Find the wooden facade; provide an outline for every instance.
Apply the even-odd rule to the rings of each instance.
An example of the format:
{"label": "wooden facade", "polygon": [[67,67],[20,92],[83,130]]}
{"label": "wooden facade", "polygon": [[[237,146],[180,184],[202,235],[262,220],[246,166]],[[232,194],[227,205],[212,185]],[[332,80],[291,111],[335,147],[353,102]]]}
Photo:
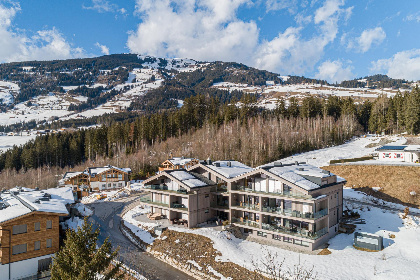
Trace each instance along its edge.
{"label": "wooden facade", "polygon": [[[15,262],[42,256],[56,253],[59,249],[59,216],[66,216],[66,214],[37,212],[32,212],[28,214],[5,222],[0,225],[0,241],[1,245],[0,252],[0,264],[7,264],[10,262]],[[13,246],[27,244],[26,252],[18,254],[13,254],[13,249],[10,255],[12,260],[9,260],[9,251]],[[13,226],[26,225],[27,225],[26,233],[13,234]],[[40,246],[39,250],[35,250],[35,242],[40,240]],[[51,247],[47,248],[47,240],[52,239]],[[39,230],[36,231],[35,224],[39,222],[40,223]],[[47,229],[47,221],[51,221],[51,228]],[[10,243],[11,248],[8,247]]]}
{"label": "wooden facade", "polygon": [[197,159],[192,159],[189,161],[183,164],[174,164],[172,159],[167,159],[169,160],[164,161],[159,168],[159,171],[169,170],[186,169],[187,169],[199,163],[199,160]]}
{"label": "wooden facade", "polygon": [[64,182],[65,185],[82,186],[80,185],[89,185],[89,175],[86,173],[81,173],[79,174],[69,178],[66,180]]}

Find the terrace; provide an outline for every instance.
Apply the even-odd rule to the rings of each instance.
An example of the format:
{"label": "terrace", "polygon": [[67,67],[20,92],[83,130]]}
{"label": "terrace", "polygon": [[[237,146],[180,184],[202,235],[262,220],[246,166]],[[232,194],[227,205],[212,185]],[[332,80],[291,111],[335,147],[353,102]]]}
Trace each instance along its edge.
{"label": "terrace", "polygon": [[277,192],[257,191],[245,186],[233,186],[231,191],[234,192],[244,192],[256,194],[261,194],[277,196],[282,197],[294,198],[308,200],[313,200],[311,201],[318,199],[313,197],[312,196],[299,193],[290,191],[278,192]]}
{"label": "terrace", "polygon": [[262,229],[270,231],[296,236],[303,238],[315,240],[323,236],[328,233],[328,228],[326,227],[323,228],[315,232],[316,231],[311,231],[303,228],[289,227],[282,226],[275,223],[262,223]]}

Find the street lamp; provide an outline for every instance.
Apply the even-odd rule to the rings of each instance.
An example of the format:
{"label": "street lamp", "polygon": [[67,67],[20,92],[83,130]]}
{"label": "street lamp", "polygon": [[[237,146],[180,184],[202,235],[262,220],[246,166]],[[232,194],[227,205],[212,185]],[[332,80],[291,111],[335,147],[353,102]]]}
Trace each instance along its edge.
{"label": "street lamp", "polygon": [[11,250],[12,249],[11,244],[11,236],[12,234],[10,230],[1,228],[0,230],[3,231],[5,231],[9,232],[9,247],[4,247],[0,246],[0,248],[8,248],[9,250],[8,269],[9,267],[9,280],[11,279]]}

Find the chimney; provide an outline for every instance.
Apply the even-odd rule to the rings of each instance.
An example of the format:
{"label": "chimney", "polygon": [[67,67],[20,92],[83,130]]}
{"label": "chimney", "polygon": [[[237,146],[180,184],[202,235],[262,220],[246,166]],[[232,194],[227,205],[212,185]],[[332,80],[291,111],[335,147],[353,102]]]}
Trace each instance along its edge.
{"label": "chimney", "polygon": [[229,167],[233,166],[231,165],[231,161],[228,161],[227,164],[228,168]]}
{"label": "chimney", "polygon": [[209,156],[206,161],[207,164],[210,165],[212,164],[212,162]]}

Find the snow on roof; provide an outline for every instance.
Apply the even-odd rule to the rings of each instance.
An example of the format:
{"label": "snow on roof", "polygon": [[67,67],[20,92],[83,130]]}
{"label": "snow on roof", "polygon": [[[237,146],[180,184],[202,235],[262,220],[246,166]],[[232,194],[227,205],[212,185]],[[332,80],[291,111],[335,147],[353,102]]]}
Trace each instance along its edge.
{"label": "snow on roof", "polygon": [[[63,214],[69,214],[65,204],[75,203],[71,188],[66,187],[64,188],[58,188],[39,191],[26,188],[14,188],[5,193],[1,193],[1,202],[6,204],[7,207],[3,209],[0,208],[0,223],[25,215],[34,211]],[[45,194],[50,194],[51,198],[46,197]],[[17,195],[12,193],[20,191]]]}
{"label": "snow on roof", "polygon": [[167,159],[174,165],[184,165],[190,162],[196,158],[187,158],[179,157],[175,157],[171,159]]}
{"label": "snow on roof", "polygon": [[403,150],[406,151],[419,151],[420,149],[420,145],[409,145]]}
{"label": "snow on roof", "polygon": [[84,172],[66,172],[66,173],[63,178],[64,180],[69,179],[70,179],[79,175],[83,173],[86,173]]}
{"label": "snow on roof", "polygon": [[107,171],[111,169],[115,169],[126,173],[130,173],[131,172],[131,168],[121,168],[114,166],[108,165],[110,166],[98,167],[92,167],[88,168],[90,174],[99,174]]}
{"label": "snow on roof", "polygon": [[[236,177],[253,170],[252,168],[244,164],[237,161],[216,161],[211,164],[206,166],[211,169],[215,171],[226,178],[232,178]],[[229,165],[230,162],[230,167]],[[218,166],[215,165],[220,165]]]}
{"label": "snow on roof", "polygon": [[[261,166],[261,167],[275,175],[280,177],[304,189],[309,191],[317,189],[321,187],[321,179],[328,177],[335,176],[335,175],[319,168],[311,165],[299,163],[300,164],[285,164],[282,166],[275,166],[273,163]],[[341,182],[345,181],[345,179],[337,176],[337,182]],[[315,178],[320,179],[319,183],[315,180],[311,180],[311,178]]]}
{"label": "snow on roof", "polygon": [[186,171],[181,171],[172,171],[168,173],[177,179],[191,188],[206,186],[209,184],[205,182],[198,178],[192,174]]}
{"label": "snow on roof", "polygon": [[181,181],[192,179],[195,179],[196,177],[189,173],[185,171],[174,171],[170,173],[173,176],[177,179]]}
{"label": "snow on roof", "polygon": [[32,212],[32,210],[22,204],[17,198],[13,197],[9,194],[2,193],[1,195],[3,203],[7,203],[9,206],[4,209],[0,210],[0,223],[10,220],[17,217],[25,215],[31,212]]}

